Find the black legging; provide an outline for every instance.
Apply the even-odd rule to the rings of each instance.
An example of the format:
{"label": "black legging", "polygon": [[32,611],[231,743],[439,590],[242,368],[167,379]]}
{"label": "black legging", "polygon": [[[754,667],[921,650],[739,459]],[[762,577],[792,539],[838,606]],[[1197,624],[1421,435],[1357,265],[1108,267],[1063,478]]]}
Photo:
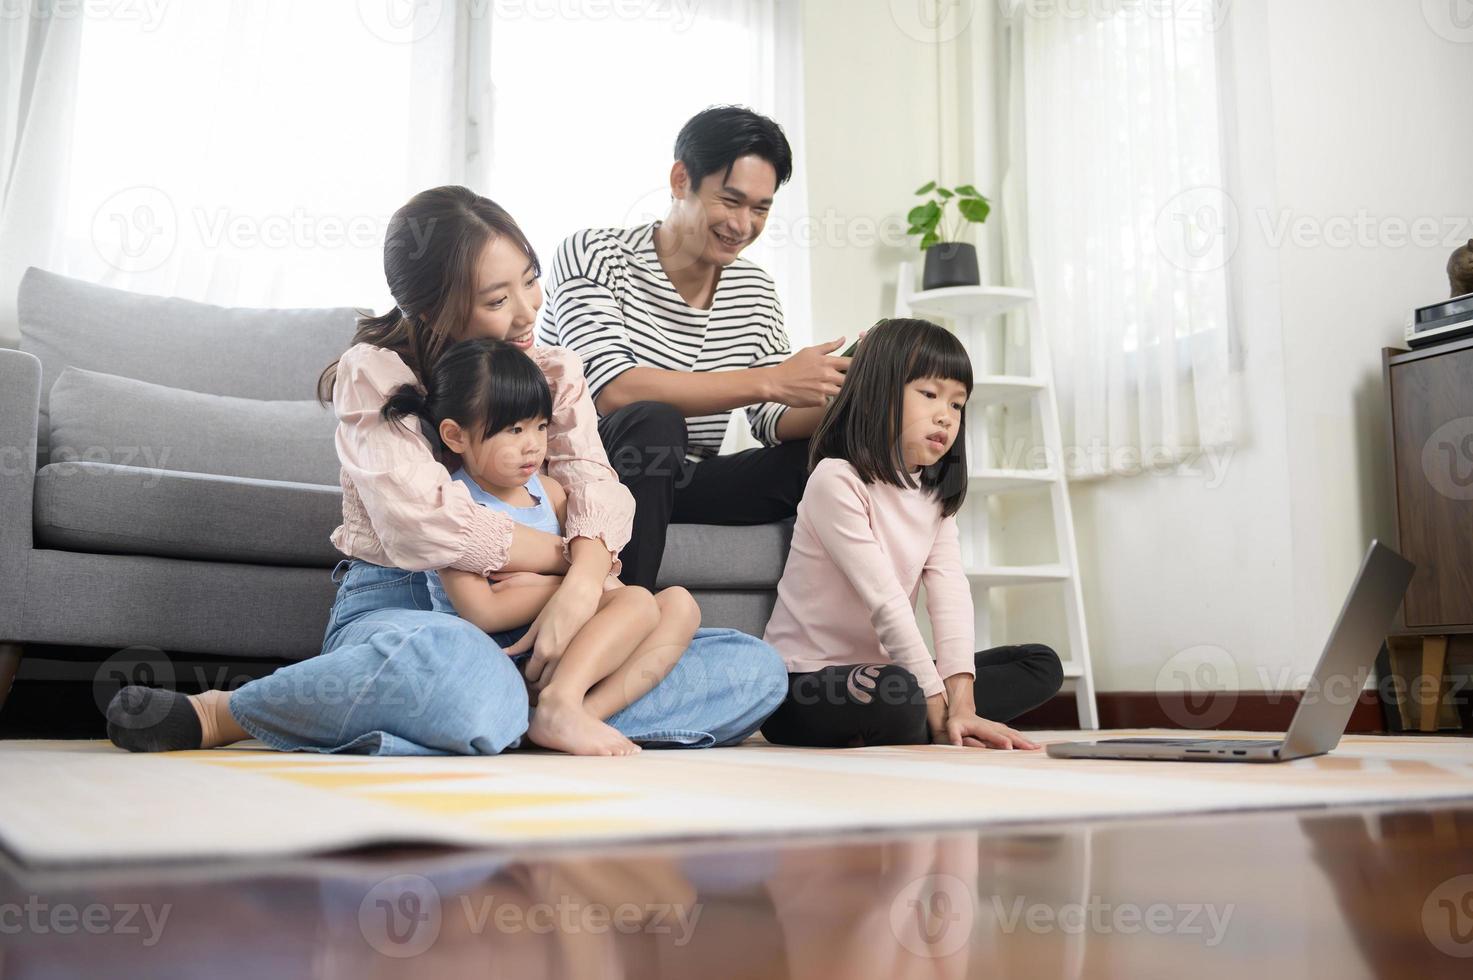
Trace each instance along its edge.
{"label": "black legging", "polygon": [[[894,663],[870,663],[827,667],[816,672],[789,673],[789,695],[760,728],[765,739],[776,744],[817,747],[922,744],[930,742],[926,698],[912,672]],[[1062,667],[1056,651],[1040,643],[991,648],[975,655],[976,678],[974,692],[977,715],[985,719],[1005,723],[1051,698],[1062,686]]]}

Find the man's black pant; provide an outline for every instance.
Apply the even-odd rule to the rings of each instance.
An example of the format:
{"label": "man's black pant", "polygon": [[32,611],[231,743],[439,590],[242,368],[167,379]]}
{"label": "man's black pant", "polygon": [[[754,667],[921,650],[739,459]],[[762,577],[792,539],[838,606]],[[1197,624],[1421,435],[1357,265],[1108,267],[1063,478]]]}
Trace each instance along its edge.
{"label": "man's black pant", "polygon": [[693,462],[686,459],[688,440],[686,420],[679,410],[665,402],[634,402],[600,419],[598,428],[605,450],[622,483],[632,491],[636,507],[632,538],[620,556],[623,563],[620,579],[626,584],[654,588],[666,542],[666,533],[669,523],[748,525],[768,523],[793,517],[807,480],[808,440],[801,440]]}

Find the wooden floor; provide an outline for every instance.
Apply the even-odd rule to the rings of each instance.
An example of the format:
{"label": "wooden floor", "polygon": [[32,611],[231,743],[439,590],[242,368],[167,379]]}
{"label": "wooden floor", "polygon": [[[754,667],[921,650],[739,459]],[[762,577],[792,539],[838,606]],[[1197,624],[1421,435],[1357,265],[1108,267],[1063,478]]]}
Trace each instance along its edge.
{"label": "wooden floor", "polygon": [[99,869],[36,873],[9,864],[0,875],[0,978],[54,977],[577,976],[648,978],[801,977],[828,978],[1095,977],[1236,978],[1473,977],[1473,805],[1463,806],[1262,812],[883,836],[716,842],[511,855],[433,850],[374,850],[286,864]]}

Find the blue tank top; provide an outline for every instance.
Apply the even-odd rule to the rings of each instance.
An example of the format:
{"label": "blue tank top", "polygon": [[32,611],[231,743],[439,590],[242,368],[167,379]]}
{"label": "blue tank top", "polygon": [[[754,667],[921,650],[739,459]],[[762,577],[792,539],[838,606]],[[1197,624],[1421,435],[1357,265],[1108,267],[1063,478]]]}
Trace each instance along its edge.
{"label": "blue tank top", "polygon": [[[506,514],[518,523],[533,529],[562,537],[562,529],[554,509],[543,487],[540,473],[534,473],[525,487],[537,503],[531,506],[521,507],[510,504],[483,489],[463,467],[452,475],[453,479],[466,485],[473,499],[480,505]],[[429,572],[427,576],[427,585],[434,610],[454,614],[455,610],[443,588],[437,573]]]}

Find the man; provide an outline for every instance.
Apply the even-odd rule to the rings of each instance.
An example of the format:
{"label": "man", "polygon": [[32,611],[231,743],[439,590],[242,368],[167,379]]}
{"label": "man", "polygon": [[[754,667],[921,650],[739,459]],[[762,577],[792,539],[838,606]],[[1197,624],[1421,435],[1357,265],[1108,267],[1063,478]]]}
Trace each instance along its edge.
{"label": "man", "polygon": [[[580,355],[600,419],[599,431],[611,462],[637,502],[632,541],[621,554],[625,584],[654,588],[669,523],[758,524],[793,517],[806,480],[808,443],[829,397],[837,393],[850,359],[833,355],[845,338],[791,353],[773,279],[739,254],[761,234],[778,188],[791,177],[793,155],[778,124],[746,108],[724,106],[707,109],[688,121],[678,135],[670,175],[671,205],[666,219],[628,229],[586,229],[567,238],[556,253],[549,279],[542,342],[568,347]],[[718,457],[731,411],[744,407],[754,435],[766,447]]]}

